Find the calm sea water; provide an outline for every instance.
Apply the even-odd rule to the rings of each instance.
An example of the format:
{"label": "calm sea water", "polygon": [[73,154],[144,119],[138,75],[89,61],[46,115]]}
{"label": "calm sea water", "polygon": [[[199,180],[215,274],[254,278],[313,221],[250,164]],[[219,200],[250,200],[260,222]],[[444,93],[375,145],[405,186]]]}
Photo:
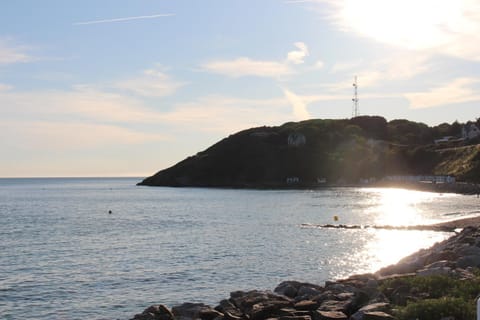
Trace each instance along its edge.
{"label": "calm sea water", "polygon": [[333,216],[339,216],[339,223],[368,225],[373,224],[405,225],[434,222],[479,214],[479,201],[475,196],[443,195],[394,189],[370,189],[342,188],[311,191],[286,190],[280,191],[154,188],[134,186],[139,179],[0,179],[0,319],[128,319],[153,303],[163,303],[171,306],[185,302],[204,302],[214,305],[235,290],[272,289],[283,280],[297,280],[318,283],[356,273],[374,271],[424,247],[446,238],[449,234],[423,231],[350,230],[303,228],[304,223],[316,224],[333,223]]}

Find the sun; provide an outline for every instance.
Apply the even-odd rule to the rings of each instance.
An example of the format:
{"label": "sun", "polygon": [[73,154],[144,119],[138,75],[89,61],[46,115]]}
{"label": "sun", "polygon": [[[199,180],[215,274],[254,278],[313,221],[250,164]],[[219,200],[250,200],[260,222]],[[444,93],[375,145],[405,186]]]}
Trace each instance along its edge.
{"label": "sun", "polygon": [[335,3],[336,10],[335,21],[346,31],[352,31],[381,42],[410,49],[429,49],[445,45],[450,41],[450,37],[461,27],[465,3],[460,0],[378,0],[343,0]]}

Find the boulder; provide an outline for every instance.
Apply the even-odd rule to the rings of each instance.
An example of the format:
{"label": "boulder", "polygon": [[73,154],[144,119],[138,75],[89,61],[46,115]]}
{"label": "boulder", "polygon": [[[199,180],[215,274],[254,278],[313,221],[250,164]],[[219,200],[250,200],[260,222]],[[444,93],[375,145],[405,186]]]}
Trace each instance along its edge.
{"label": "boulder", "polygon": [[132,319],[133,320],[175,320],[175,318],[171,311],[165,306],[163,305],[152,305],[146,309],[140,314],[135,315]]}
{"label": "boulder", "polygon": [[318,311],[318,319],[323,320],[345,320],[349,318],[342,312],[336,311]]}
{"label": "boulder", "polygon": [[177,320],[188,319],[193,319],[212,320],[216,318],[223,317],[223,314],[207,305],[200,303],[185,303],[181,305],[172,308],[172,312]]}
{"label": "boulder", "polygon": [[230,301],[245,315],[252,320],[257,320],[264,319],[275,316],[276,312],[283,308],[292,307],[293,305],[293,300],[285,296],[274,294],[268,291],[262,291],[252,290],[254,291],[245,292],[239,291],[231,293]]}
{"label": "boulder", "polygon": [[215,311],[216,310],[223,314],[225,319],[230,320],[237,320],[242,319],[243,313],[229,300],[225,300],[227,299],[221,301],[217,307],[215,307]]}
{"label": "boulder", "polygon": [[456,263],[457,267],[465,269],[465,268],[470,267],[480,267],[480,256],[474,255],[467,255],[469,256],[464,256],[459,258]]}

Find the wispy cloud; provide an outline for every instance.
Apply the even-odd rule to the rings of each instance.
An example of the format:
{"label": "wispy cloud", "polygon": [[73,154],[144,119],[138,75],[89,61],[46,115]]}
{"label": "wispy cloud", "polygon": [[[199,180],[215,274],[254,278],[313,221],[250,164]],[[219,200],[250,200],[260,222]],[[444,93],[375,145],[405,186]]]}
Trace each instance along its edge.
{"label": "wispy cloud", "polygon": [[80,22],[73,23],[73,25],[87,25],[98,24],[107,23],[126,22],[136,20],[155,19],[164,17],[168,17],[175,16],[175,14],[169,13],[167,14],[159,14],[151,15],[135,16],[129,17],[115,18],[109,19],[95,20]]}
{"label": "wispy cloud", "polygon": [[278,77],[288,75],[294,72],[285,64],[273,61],[265,61],[253,60],[246,57],[243,57],[232,60],[223,60],[210,62],[203,65],[202,68],[210,72],[224,75],[236,78],[246,76],[271,77]]}
{"label": "wispy cloud", "polygon": [[158,134],[140,132],[127,128],[121,126],[91,123],[73,122],[35,121],[0,121],[0,124],[5,141],[14,141],[21,148],[25,148],[31,150],[64,150],[84,148],[94,148],[109,145],[122,145],[127,144],[131,145],[141,143],[166,140],[168,137]]}
{"label": "wispy cloud", "polygon": [[27,47],[15,44],[9,39],[0,39],[0,65],[5,65],[19,63],[23,63],[32,61],[33,59],[28,53],[28,49]]}
{"label": "wispy cloud", "polygon": [[219,60],[206,63],[202,65],[202,69],[210,72],[224,75],[236,78],[246,76],[252,76],[276,78],[293,74],[295,73],[292,65],[296,65],[303,64],[305,59],[310,54],[306,44],[302,42],[297,42],[293,45],[297,48],[287,53],[287,58],[283,61],[259,60],[254,60],[247,57],[242,57],[231,60]]}
{"label": "wispy cloud", "polygon": [[11,85],[0,83],[0,92],[4,91],[8,91],[14,88]]}
{"label": "wispy cloud", "polygon": [[297,95],[291,91],[287,89],[283,89],[285,97],[291,105],[293,109],[293,114],[297,121],[298,120],[305,120],[311,118],[311,116],[307,109],[307,106],[308,102],[302,97]]}
{"label": "wispy cloud", "polygon": [[70,119],[73,117],[87,122],[92,121],[106,123],[149,123],[158,119],[158,115],[151,110],[145,107],[141,101],[121,94],[102,91],[86,86],[76,86],[70,90],[60,91],[61,90],[39,91],[16,91],[12,90],[3,92],[0,91],[0,105],[10,107],[0,110],[0,117],[13,119],[26,117],[41,118],[50,121],[60,121],[63,119]]}
{"label": "wispy cloud", "polygon": [[173,80],[169,75],[162,70],[164,68],[160,67],[145,70],[142,75],[134,78],[120,81],[113,84],[112,87],[129,91],[141,96],[152,97],[162,97],[174,94],[179,89],[187,83]]}
{"label": "wispy cloud", "polygon": [[439,86],[424,92],[414,92],[405,94],[405,97],[409,100],[411,108],[428,108],[455,104],[474,101],[480,101],[480,94],[478,93],[478,89],[474,89],[473,85],[480,83],[480,79],[474,78],[457,78],[449,83]]}
{"label": "wispy cloud", "polygon": [[246,99],[217,95],[211,95],[209,96],[201,97],[190,102],[177,104],[173,106],[173,110],[162,114],[162,118],[164,122],[174,126],[184,128],[183,130],[201,132],[214,132],[222,134],[227,134],[247,128],[264,125],[276,125],[283,122],[290,121],[292,118],[289,111],[289,105],[286,99],[282,97],[270,99]]}
{"label": "wispy cloud", "polygon": [[303,64],[304,62],[305,57],[309,55],[309,51],[307,46],[305,43],[301,42],[297,42],[293,45],[299,50],[295,50],[288,53],[287,57],[287,61],[292,63],[295,64]]}

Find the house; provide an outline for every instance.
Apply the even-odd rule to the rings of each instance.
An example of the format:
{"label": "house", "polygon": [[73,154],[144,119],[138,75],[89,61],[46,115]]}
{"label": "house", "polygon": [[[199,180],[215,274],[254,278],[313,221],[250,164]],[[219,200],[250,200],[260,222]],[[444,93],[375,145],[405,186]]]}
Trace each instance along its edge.
{"label": "house", "polygon": [[456,181],[455,177],[451,176],[435,175],[413,175],[409,176],[386,176],[384,179],[385,181],[407,183],[455,183]]}
{"label": "house", "polygon": [[306,144],[306,137],[301,133],[295,132],[288,135],[288,145],[291,146],[297,147],[302,146]]}
{"label": "house", "polygon": [[467,123],[462,129],[462,137],[464,140],[468,140],[473,139],[480,136],[480,131],[476,124],[472,123]]}
{"label": "house", "polygon": [[438,139],[434,140],[434,143],[438,145],[438,144],[447,143],[455,138],[452,136],[445,136],[440,139]]}
{"label": "house", "polygon": [[301,180],[297,177],[287,177],[286,179],[286,183],[289,184],[298,184],[300,181]]}

